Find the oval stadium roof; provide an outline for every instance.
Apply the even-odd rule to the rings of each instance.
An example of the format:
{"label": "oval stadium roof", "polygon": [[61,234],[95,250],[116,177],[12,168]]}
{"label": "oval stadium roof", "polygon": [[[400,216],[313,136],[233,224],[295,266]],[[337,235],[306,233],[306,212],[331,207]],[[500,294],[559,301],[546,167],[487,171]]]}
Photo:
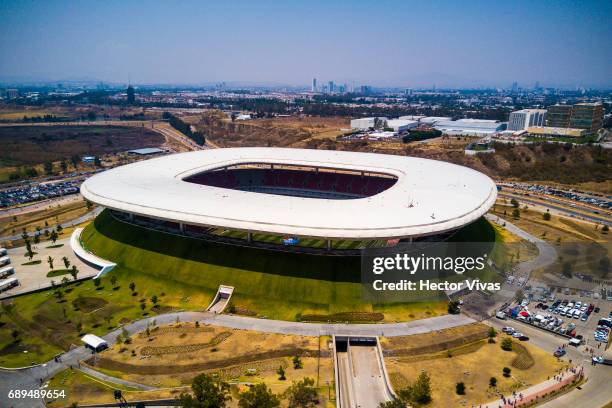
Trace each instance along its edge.
{"label": "oval stadium roof", "polygon": [[[175,154],[121,166],[96,175],[86,180],[81,187],[81,192],[86,199],[105,207],[144,216],[196,225],[260,232],[333,239],[384,239],[431,235],[459,228],[474,221],[486,213],[495,202],[497,191],[494,182],[484,174],[468,168],[440,161],[402,156],[336,151],[278,148],[227,148]],[[391,174],[399,179],[387,190],[369,197],[346,200],[285,196],[207,186],[183,181],[186,177],[205,171],[244,163],[292,164]]]}

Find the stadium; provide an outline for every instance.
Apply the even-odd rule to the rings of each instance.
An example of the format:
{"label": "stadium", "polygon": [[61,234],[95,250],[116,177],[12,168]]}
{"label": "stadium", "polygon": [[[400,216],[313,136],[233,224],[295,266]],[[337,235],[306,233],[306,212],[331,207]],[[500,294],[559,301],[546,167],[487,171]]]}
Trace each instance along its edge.
{"label": "stadium", "polygon": [[274,250],[346,255],[364,248],[391,246],[403,240],[441,239],[477,220],[489,210],[496,200],[497,192],[494,182],[484,174],[468,168],[444,162],[418,158],[367,153],[277,148],[230,148],[205,150],[166,156],[119,167],[91,177],[81,187],[81,193],[88,200],[108,209],[116,220],[169,233],[231,244],[257,247]]}

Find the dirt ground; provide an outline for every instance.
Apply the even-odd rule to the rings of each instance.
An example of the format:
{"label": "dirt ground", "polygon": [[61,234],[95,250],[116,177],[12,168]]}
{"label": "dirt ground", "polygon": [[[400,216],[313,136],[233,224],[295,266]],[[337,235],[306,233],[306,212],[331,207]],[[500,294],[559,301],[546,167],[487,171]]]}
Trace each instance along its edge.
{"label": "dirt ground", "polygon": [[[198,328],[192,323],[180,323],[169,326],[151,328],[147,337],[146,331],[132,337],[130,344],[115,345],[104,353],[98,361],[98,368],[129,380],[158,386],[175,387],[189,383],[192,377],[199,372],[215,372],[227,380],[236,380],[248,375],[250,369],[255,369],[258,376],[267,380],[273,379],[279,366],[283,365],[289,374],[292,369],[291,359],[296,355],[304,356],[304,361],[310,361],[298,374],[303,376],[317,370],[317,357],[320,341],[322,350],[327,350],[327,344],[323,338],[275,334],[224,328],[201,324]],[[321,358],[322,364],[327,359]]]}
{"label": "dirt ground", "polygon": [[222,113],[217,111],[211,111],[203,114],[198,122],[193,116],[189,118],[189,123],[194,123],[197,128],[205,134],[208,140],[222,147],[257,146],[300,147],[306,147],[308,141],[312,140],[329,139],[333,140],[343,133],[343,129],[349,128],[350,122],[348,118],[330,117],[282,117],[255,119],[244,121],[237,121],[233,122]]}
{"label": "dirt ground", "polygon": [[[431,379],[432,399],[431,407],[445,407],[470,406],[485,403],[496,398],[496,391],[507,393],[516,390],[520,390],[543,381],[565,367],[567,363],[559,362],[550,354],[528,344],[522,344],[524,349],[515,346],[516,351],[503,351],[500,347],[500,337],[493,345],[482,340],[442,352],[416,356],[396,357],[386,357],[385,362],[392,384],[396,390],[403,388],[409,383],[414,381],[421,371],[426,371]],[[455,384],[459,382],[464,382],[466,386],[466,395],[456,395]],[[502,371],[505,366],[512,369],[510,378],[504,377]],[[496,389],[489,387],[489,381],[492,376],[498,380]],[[438,335],[432,334],[431,341]],[[529,364],[525,364],[526,359]]]}

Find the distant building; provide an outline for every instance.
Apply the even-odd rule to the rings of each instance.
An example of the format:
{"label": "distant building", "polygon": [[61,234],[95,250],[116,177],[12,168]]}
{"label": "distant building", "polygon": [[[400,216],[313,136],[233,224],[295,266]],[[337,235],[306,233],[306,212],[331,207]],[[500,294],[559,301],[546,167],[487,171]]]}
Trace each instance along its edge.
{"label": "distant building", "polygon": [[249,114],[240,114],[236,116],[235,120],[248,120],[252,119],[251,115]]}
{"label": "distant building", "polygon": [[525,109],[513,112],[509,116],[508,130],[514,131],[525,130],[530,127],[540,127],[546,125],[546,117],[547,111],[543,109]]}
{"label": "distant building", "polygon": [[350,123],[351,128],[355,129],[364,130],[368,130],[375,127],[375,122],[377,118],[382,122],[382,126],[387,121],[387,117],[377,117],[379,118],[371,117],[365,118],[352,119]]}
{"label": "distant building", "polygon": [[[452,117],[435,117],[431,116],[433,117],[423,117],[419,120],[421,124],[432,126],[437,122],[440,121],[452,121]],[[404,118],[406,117],[402,117],[400,118]]]}
{"label": "distant building", "polygon": [[318,88],[317,87],[317,79],[315,78],[312,79],[311,91],[313,92],[317,92]]}
{"label": "distant building", "polygon": [[401,119],[394,119],[388,120],[386,124],[386,128],[390,128],[397,133],[401,133],[409,130],[418,126],[418,121],[412,120],[406,120],[399,118]]}
{"label": "distant building", "polygon": [[126,92],[127,92],[127,103],[130,104],[134,104],[135,102],[135,92],[134,88],[130,85],[129,85]]}
{"label": "distant building", "polygon": [[335,91],[335,84],[333,80],[330,80],[328,83],[328,90],[331,94],[332,93]]}
{"label": "distant building", "polygon": [[6,95],[7,99],[15,99],[19,97],[19,93],[17,89],[7,89],[6,91]]}
{"label": "distant building", "polygon": [[585,129],[590,133],[595,133],[602,127],[604,112],[602,103],[580,103],[575,105],[554,105],[549,107],[547,117],[546,126],[550,127],[563,128]]}
{"label": "distant building", "polygon": [[158,148],[142,148],[140,149],[136,149],[130,150],[129,149],[128,154],[141,156],[152,155],[162,153],[166,152],[165,151],[165,150]]}
{"label": "distant building", "polygon": [[504,124],[498,121],[492,120],[470,119],[460,119],[455,121],[449,120],[439,120],[434,122],[433,127],[447,134],[454,135],[477,136],[483,136],[492,135],[504,129]]}
{"label": "distant building", "polygon": [[577,138],[585,136],[589,132],[584,129],[579,129],[563,127],[551,127],[547,126],[545,127],[531,127],[527,129],[527,133],[532,136],[539,137],[573,137]]}

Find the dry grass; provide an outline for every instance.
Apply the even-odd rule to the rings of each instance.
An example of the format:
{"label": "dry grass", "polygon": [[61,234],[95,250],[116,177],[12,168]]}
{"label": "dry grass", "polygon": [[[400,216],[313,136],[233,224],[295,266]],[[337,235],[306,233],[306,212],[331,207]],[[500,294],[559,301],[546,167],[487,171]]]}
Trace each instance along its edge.
{"label": "dry grass", "polygon": [[[444,352],[416,357],[386,357],[385,362],[394,388],[400,389],[416,379],[422,369],[430,375],[433,394],[433,401],[430,407],[449,407],[478,405],[496,399],[495,391],[489,387],[489,378],[497,377],[497,390],[507,393],[515,390],[519,390],[543,381],[564,366],[550,354],[528,344],[523,346],[526,351],[519,353],[502,351],[498,343],[490,344],[484,341],[450,350],[450,355]],[[511,367],[516,358],[523,359],[527,354],[531,355],[534,363],[527,369],[514,368],[510,378],[503,377],[502,372],[503,367]],[[455,393],[455,384],[461,381],[466,384],[466,395],[460,396]],[[434,342],[437,335],[431,335],[430,339]]]}
{"label": "dry grass", "polygon": [[410,336],[386,337],[381,339],[381,345],[386,354],[395,355],[420,355],[428,353],[434,353],[439,351],[461,346],[470,343],[486,338],[489,328],[485,324],[478,323],[446,329],[424,334],[419,334]]}
{"label": "dry grass", "polygon": [[[175,386],[188,383],[195,374],[202,371],[217,372],[227,379],[239,377],[245,373],[248,368],[267,367],[264,371],[275,371],[279,366],[275,363],[270,366],[270,361],[287,361],[297,354],[309,356],[316,361],[319,348],[319,337],[311,337],[275,334],[233,329],[229,330],[214,326],[201,325],[197,328],[191,322],[151,329],[149,338],[145,333],[133,336],[131,344],[115,345],[99,359],[99,367],[110,373],[133,381],[156,385]],[[133,350],[137,356],[131,355]]]}
{"label": "dry grass", "polygon": [[[16,219],[12,216],[0,216],[0,236],[18,234],[25,228],[28,233],[32,233],[36,231],[36,227],[39,227],[43,232],[46,228],[50,230],[58,224],[75,219],[85,214],[89,211],[84,200],[79,200],[59,206],[54,205],[38,210],[17,215]],[[45,220],[49,226],[45,227]]]}

